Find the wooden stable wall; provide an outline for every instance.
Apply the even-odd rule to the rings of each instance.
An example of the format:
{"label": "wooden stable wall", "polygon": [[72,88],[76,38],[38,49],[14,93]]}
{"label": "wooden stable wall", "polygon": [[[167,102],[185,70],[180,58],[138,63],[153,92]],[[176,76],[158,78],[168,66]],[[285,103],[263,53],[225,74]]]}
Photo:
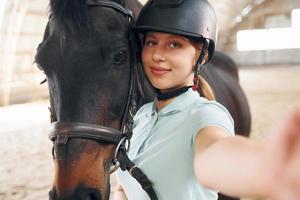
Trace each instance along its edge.
{"label": "wooden stable wall", "polygon": [[40,87],[39,82],[43,79],[43,75],[33,66],[35,51],[36,47],[41,40],[43,35],[43,30],[45,26],[47,17],[46,10],[48,4],[44,5],[44,10],[40,12],[41,5],[37,8],[32,5],[42,4],[36,0],[25,0],[15,1],[7,0],[5,3],[5,11],[3,14],[3,20],[1,24],[0,37],[0,46],[1,44],[0,53],[0,106],[2,106],[35,100],[45,96],[47,94],[44,86]]}
{"label": "wooden stable wall", "polygon": [[230,52],[229,54],[236,62],[239,66],[254,66],[275,65],[299,65],[300,63],[300,49],[289,49],[285,50],[279,50],[257,51],[250,51],[240,52],[234,51],[236,52]]}
{"label": "wooden stable wall", "polygon": [[[290,65],[300,64],[300,49],[271,50],[257,51],[245,51],[241,52],[237,51],[236,33],[241,30],[260,29],[291,27],[291,12],[293,9],[300,8],[300,1],[291,0],[287,0],[283,2],[282,0],[267,0],[259,6],[251,11],[249,15],[245,16],[241,22],[236,24],[237,25],[228,32],[226,38],[223,37],[219,43],[219,48],[223,51],[227,53],[240,65],[280,65],[284,64],[286,65]],[[290,40],[284,36],[283,34],[278,40]]]}

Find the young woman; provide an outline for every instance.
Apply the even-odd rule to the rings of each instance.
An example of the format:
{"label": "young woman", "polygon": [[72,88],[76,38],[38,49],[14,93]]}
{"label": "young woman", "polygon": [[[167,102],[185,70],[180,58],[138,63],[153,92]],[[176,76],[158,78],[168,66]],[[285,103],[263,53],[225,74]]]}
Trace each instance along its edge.
{"label": "young woman", "polygon": [[[221,105],[214,101],[209,101],[214,97],[205,81],[199,75],[199,68],[210,60],[214,51],[217,31],[216,26],[216,17],[213,9],[206,0],[150,0],[144,7],[137,21],[135,29],[137,33],[143,35],[141,58],[145,73],[151,83],[158,91],[157,97],[154,101],[143,106],[135,116],[134,132],[129,153],[129,157],[141,168],[152,182],[154,189],[160,200],[216,200],[218,191],[228,195],[248,197],[253,196],[268,197],[284,200],[300,200],[300,110],[288,117],[269,139],[260,141],[234,136],[233,120],[227,110]],[[118,171],[117,175],[120,184],[117,188],[114,199],[144,200],[149,198],[138,183],[126,172]],[[203,98],[195,91],[200,84]]]}

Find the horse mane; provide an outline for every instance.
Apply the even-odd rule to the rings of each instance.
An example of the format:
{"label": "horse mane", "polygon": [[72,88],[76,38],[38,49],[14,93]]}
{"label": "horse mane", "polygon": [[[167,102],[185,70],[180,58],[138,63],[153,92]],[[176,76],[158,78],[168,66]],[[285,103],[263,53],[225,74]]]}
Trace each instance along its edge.
{"label": "horse mane", "polygon": [[55,32],[60,35],[61,41],[63,43],[66,38],[66,34],[69,33],[73,35],[77,35],[85,32],[89,28],[87,23],[88,19],[87,14],[87,7],[86,0],[50,0],[50,16],[51,20],[53,23]]}

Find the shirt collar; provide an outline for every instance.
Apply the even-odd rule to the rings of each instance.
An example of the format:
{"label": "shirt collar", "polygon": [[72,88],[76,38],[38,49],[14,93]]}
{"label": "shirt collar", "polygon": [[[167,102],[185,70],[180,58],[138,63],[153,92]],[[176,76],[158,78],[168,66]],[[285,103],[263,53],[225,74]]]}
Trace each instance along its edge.
{"label": "shirt collar", "polygon": [[[178,95],[180,96],[175,97],[175,99],[165,107],[156,114],[160,115],[168,115],[177,113],[183,110],[195,101],[195,99],[200,99],[199,94],[197,91],[193,91],[191,88],[186,92],[185,93]],[[154,100],[152,107],[152,114],[154,114],[157,112],[156,109],[156,103],[157,99]]]}

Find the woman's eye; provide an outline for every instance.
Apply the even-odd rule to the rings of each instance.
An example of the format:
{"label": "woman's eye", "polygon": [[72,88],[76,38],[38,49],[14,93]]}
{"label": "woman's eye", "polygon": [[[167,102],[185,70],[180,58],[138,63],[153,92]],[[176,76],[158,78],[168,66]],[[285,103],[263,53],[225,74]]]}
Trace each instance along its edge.
{"label": "woman's eye", "polygon": [[177,42],[173,42],[169,44],[169,47],[174,48],[179,48],[183,46],[179,43]]}
{"label": "woman's eye", "polygon": [[113,63],[117,65],[123,64],[127,59],[128,53],[128,51],[122,50],[124,51],[120,51],[114,56]]}
{"label": "woman's eye", "polygon": [[145,42],[145,45],[148,46],[153,46],[157,43],[155,41],[149,40]]}

